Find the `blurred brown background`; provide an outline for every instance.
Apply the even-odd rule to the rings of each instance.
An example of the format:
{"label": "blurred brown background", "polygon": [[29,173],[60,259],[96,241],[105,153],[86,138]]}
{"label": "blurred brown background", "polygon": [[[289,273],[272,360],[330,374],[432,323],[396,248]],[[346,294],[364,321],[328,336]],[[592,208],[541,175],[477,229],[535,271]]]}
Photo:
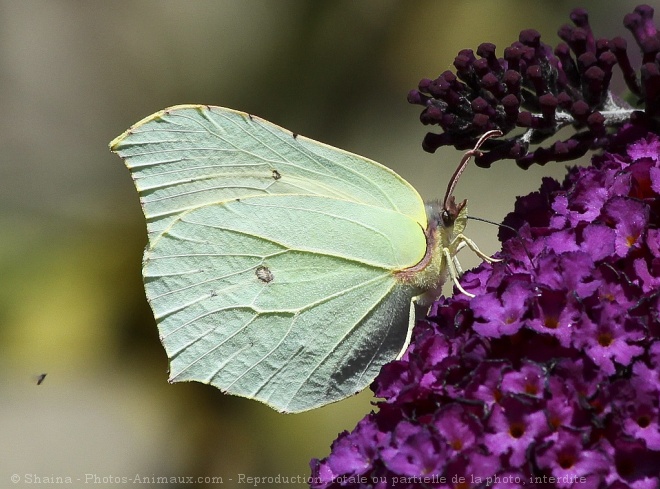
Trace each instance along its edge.
{"label": "blurred brown background", "polygon": [[[12,473],[19,476],[18,488],[31,478],[72,477],[72,487],[83,487],[86,477],[221,476],[225,487],[238,487],[238,476],[307,476],[309,458],[325,456],[338,432],[351,429],[371,409],[370,392],[311,413],[285,416],[253,401],[227,397],[207,385],[167,383],[167,363],[140,281],[141,255],[146,239],[142,213],[127,169],[107,148],[108,142],[141,118],[170,105],[188,103],[220,105],[251,112],[298,133],[372,158],[396,170],[427,198],[440,197],[460,155],[451,149],[428,155],[419,147],[426,130],[418,121],[421,107],[407,105],[406,96],[422,77],[434,77],[450,67],[457,51],[486,41],[496,43],[500,54],[525,27],[537,28],[546,43],[557,44],[556,31],[576,5],[588,8],[597,36],[626,35],[621,20],[636,2],[568,1],[322,1],[280,0],[154,1],[0,0],[0,487],[10,487]],[[515,196],[536,190],[543,175],[563,177],[563,163],[521,171],[512,162],[501,162],[489,171],[470,167],[456,190],[457,198],[469,198],[471,215],[499,221],[512,206]],[[497,228],[472,221],[467,233],[489,254],[498,250]],[[476,258],[464,251],[463,266],[475,266]],[[42,385],[36,386],[36,376],[48,373]]]}

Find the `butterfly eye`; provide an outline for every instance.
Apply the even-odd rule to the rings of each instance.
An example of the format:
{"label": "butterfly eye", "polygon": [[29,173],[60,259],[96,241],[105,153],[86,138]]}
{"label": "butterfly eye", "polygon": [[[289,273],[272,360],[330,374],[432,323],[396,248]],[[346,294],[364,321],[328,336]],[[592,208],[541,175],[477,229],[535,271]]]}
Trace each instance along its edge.
{"label": "butterfly eye", "polygon": [[454,218],[450,212],[446,209],[444,209],[441,214],[441,217],[444,227],[448,227],[453,225],[455,219]]}

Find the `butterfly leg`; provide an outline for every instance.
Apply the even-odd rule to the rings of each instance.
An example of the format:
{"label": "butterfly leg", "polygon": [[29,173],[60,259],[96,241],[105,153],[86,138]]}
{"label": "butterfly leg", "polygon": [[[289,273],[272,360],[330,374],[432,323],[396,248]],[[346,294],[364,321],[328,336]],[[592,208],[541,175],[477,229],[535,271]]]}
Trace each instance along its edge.
{"label": "butterfly leg", "polygon": [[447,268],[449,275],[457,288],[460,292],[471,298],[475,297],[475,295],[468,292],[461,286],[458,280],[460,273],[460,264],[457,270],[457,260],[455,261],[455,256],[452,256],[449,248],[443,248],[442,252],[444,257],[447,264]]}
{"label": "butterfly leg", "polygon": [[454,243],[458,241],[460,242],[458,250],[463,246],[460,245],[466,245],[478,256],[484,260],[490,263],[494,263],[502,261],[502,259],[496,259],[488,256],[483,253],[478,247],[474,241],[467,237],[462,234],[458,234],[454,239]]}
{"label": "butterfly leg", "polygon": [[463,272],[462,268],[458,259],[456,255],[452,256],[452,258],[454,265],[454,266],[459,277],[462,276]]}

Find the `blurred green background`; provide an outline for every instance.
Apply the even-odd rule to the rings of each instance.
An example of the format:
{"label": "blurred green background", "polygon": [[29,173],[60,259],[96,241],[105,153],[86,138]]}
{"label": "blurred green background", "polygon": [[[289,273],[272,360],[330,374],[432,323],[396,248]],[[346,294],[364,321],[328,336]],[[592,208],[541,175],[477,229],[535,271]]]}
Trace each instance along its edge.
{"label": "blurred green background", "polygon": [[[0,355],[0,487],[9,487],[12,473],[21,477],[17,487],[36,477],[72,477],[72,487],[85,486],[85,477],[220,476],[226,487],[238,487],[238,476],[307,476],[309,458],[325,456],[339,431],[349,430],[372,409],[370,391],[315,412],[283,416],[256,402],[229,397],[204,384],[167,384],[167,361],[141,287],[141,256],[146,237],[140,206],[128,172],[107,147],[109,141],[141,118],[170,105],[188,103],[221,105],[253,113],[298,133],[372,158],[396,170],[427,198],[440,197],[461,154],[448,149],[429,156],[419,147],[426,129],[417,121],[421,108],[407,104],[406,95],[422,77],[434,77],[450,67],[457,51],[488,41],[497,44],[499,54],[527,27],[537,28],[546,43],[557,44],[556,31],[576,5],[588,8],[597,36],[629,35],[622,27],[623,15],[631,11],[636,2],[568,1],[320,1],[278,0],[154,1],[1,0],[0,5]],[[457,198],[469,198],[471,215],[498,221],[512,208],[515,196],[538,189],[541,176],[563,177],[563,163],[521,171],[512,162],[501,162],[489,171],[470,167],[456,190]],[[467,232],[488,255],[499,250],[495,227],[472,221]],[[466,251],[461,262],[469,268],[478,261]],[[36,386],[36,376],[48,373],[42,385]]]}

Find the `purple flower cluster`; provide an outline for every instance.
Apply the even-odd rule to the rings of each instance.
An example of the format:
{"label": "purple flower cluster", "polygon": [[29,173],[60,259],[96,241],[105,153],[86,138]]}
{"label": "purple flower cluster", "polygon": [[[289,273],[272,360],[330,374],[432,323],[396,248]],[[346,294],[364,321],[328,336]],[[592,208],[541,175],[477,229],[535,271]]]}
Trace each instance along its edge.
{"label": "purple flower cluster", "polygon": [[[470,49],[460,51],[454,62],[456,72],[446,71],[434,80],[422,79],[417,89],[409,92],[408,101],[424,107],[420,117],[422,124],[440,125],[442,134],[429,133],[424,137],[423,148],[432,153],[440,146],[452,145],[459,149],[471,148],[480,135],[489,130],[498,129],[506,135],[517,128],[523,128],[523,134],[497,140],[489,140],[484,146],[487,152],[476,158],[477,165],[487,167],[497,160],[507,158],[515,159],[519,166],[526,168],[533,164],[571,160],[583,155],[590,149],[609,148],[610,129],[630,120],[647,125],[660,115],[660,35],[653,23],[653,8],[642,4],[624,18],[624,24],[632,33],[643,54],[639,78],[629,59],[625,40],[619,36],[613,39],[595,38],[589,24],[586,11],[576,8],[570,15],[575,26],[563,26],[558,33],[563,42],[554,49],[540,41],[540,34],[532,29],[520,32],[519,40],[504,50],[503,57],[497,58],[494,44],[486,43],[480,45],[475,55]],[[612,94],[609,89],[613,68],[618,65],[631,91],[639,100],[642,111],[638,111]],[[566,126],[572,126],[577,131],[570,138],[530,151],[530,145],[539,145]]]}
{"label": "purple flower cluster", "polygon": [[[418,323],[411,345],[402,359],[385,366],[372,386],[377,396],[386,399],[351,432],[341,433],[327,459],[312,461],[312,488],[401,488],[488,487],[657,489],[660,484],[660,139],[652,132],[626,146],[625,151],[595,156],[591,167],[570,169],[564,184],[545,178],[539,191],[518,199],[514,211],[505,219],[519,233],[503,233],[502,262],[483,265],[463,276],[462,286],[477,296],[471,300],[462,294],[435,303],[427,319]],[[620,137],[637,133],[633,123],[620,129]]]}

